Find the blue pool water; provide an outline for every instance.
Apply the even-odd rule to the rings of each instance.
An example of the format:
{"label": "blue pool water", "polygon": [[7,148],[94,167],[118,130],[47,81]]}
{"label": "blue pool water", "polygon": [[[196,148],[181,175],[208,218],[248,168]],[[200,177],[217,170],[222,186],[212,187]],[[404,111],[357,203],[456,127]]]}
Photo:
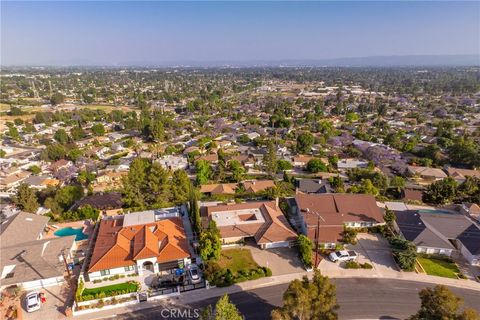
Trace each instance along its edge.
{"label": "blue pool water", "polygon": [[55,236],[63,237],[66,236],[70,236],[75,235],[75,241],[78,241],[83,240],[88,238],[88,235],[84,234],[82,231],[83,228],[78,228],[66,227],[68,228],[63,228],[56,231],[54,233]]}

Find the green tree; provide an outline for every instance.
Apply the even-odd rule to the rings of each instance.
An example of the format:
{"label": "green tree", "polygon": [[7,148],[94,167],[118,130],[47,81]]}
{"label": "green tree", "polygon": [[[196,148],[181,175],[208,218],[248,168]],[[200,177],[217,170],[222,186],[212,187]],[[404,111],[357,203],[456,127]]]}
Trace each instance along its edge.
{"label": "green tree", "polygon": [[199,205],[198,203],[199,199],[197,190],[194,188],[193,184],[190,183],[189,190],[189,196],[188,194],[189,200],[189,211],[190,219],[192,223],[193,231],[197,233],[201,232],[201,221]]}
{"label": "green tree", "polygon": [[40,167],[36,165],[33,165],[29,167],[28,170],[29,171],[34,175],[39,175],[42,171]]}
{"label": "green tree", "polygon": [[50,103],[53,105],[57,105],[65,102],[65,96],[62,94],[58,92],[56,93],[54,93],[50,98]]}
{"label": "green tree", "polygon": [[244,319],[234,304],[229,301],[229,297],[226,294],[220,298],[217,303],[215,307],[215,320],[242,320]]}
{"label": "green tree", "polygon": [[210,220],[207,229],[202,231],[200,234],[199,241],[200,255],[203,261],[215,261],[219,259],[221,251],[221,238],[220,233],[218,229],[214,220]]}
{"label": "green tree", "polygon": [[207,184],[211,177],[212,173],[212,169],[209,163],[205,160],[198,160],[195,165],[197,174],[196,179],[197,185]]}
{"label": "green tree", "polygon": [[96,136],[102,136],[104,135],[106,131],[104,125],[100,123],[96,123],[98,124],[94,124],[91,128],[92,133]]}
{"label": "green tree", "polygon": [[86,137],[86,135],[83,129],[79,126],[73,126],[70,131],[70,135],[72,139],[72,140],[77,141],[82,139]]}
{"label": "green tree", "polygon": [[239,182],[243,180],[245,175],[246,171],[242,164],[239,161],[235,160],[231,160],[228,164],[230,172],[231,172],[231,180],[234,182]]}
{"label": "green tree", "polygon": [[174,171],[172,176],[171,183],[171,191],[173,203],[177,205],[180,205],[186,202],[189,197],[189,193],[190,187],[191,182],[185,170],[178,170]]}
{"label": "green tree", "polygon": [[293,167],[292,163],[290,161],[283,159],[281,159],[277,161],[277,171],[282,171],[291,170]]}
{"label": "green tree", "polygon": [[22,184],[18,187],[14,202],[21,210],[32,213],[35,213],[39,207],[38,199],[35,190],[31,188],[26,184]]}
{"label": "green tree", "polygon": [[313,245],[310,239],[306,236],[302,234],[297,237],[297,242],[299,253],[300,258],[301,260],[307,268],[311,268],[312,266],[312,255]]}
{"label": "green tree", "polygon": [[457,183],[451,176],[446,178],[435,182],[428,186],[427,190],[423,194],[423,201],[426,203],[442,204],[446,204],[452,201],[455,197],[457,193]]}
{"label": "green tree", "polygon": [[122,182],[123,186],[122,190],[124,203],[127,207],[132,208],[139,210],[143,209],[147,206],[146,199],[146,192],[145,188],[147,180],[147,174],[150,164],[147,159],[141,158],[135,158],[132,162],[130,166],[128,175],[124,177]]}
{"label": "green tree", "polygon": [[423,319],[434,320],[465,320],[467,319],[476,320],[480,319],[480,315],[473,309],[467,309],[462,312],[461,313],[460,308],[463,303],[463,299],[457,296],[444,285],[438,285],[433,288],[427,288],[423,289],[418,293],[421,301],[421,306],[417,313],[409,318],[409,320],[419,320]]}
{"label": "green tree", "polygon": [[211,305],[207,306],[202,312],[200,316],[200,320],[243,320],[244,318],[237,309],[235,305],[229,301],[229,297],[226,294],[220,298],[217,302],[214,309],[213,309]]}
{"label": "green tree", "polygon": [[309,132],[303,132],[297,137],[296,151],[300,154],[306,154],[311,152],[311,149],[314,143],[314,136]]}
{"label": "green tree", "polygon": [[267,152],[264,156],[263,160],[263,164],[265,168],[266,173],[270,176],[273,176],[277,171],[277,161],[276,150],[274,142],[270,139],[267,144]]}
{"label": "green tree", "polygon": [[63,129],[58,129],[55,133],[53,137],[57,142],[63,145],[67,144],[69,140],[69,138],[67,132]]}
{"label": "green tree", "polygon": [[313,173],[324,172],[328,171],[327,165],[323,163],[322,160],[321,160],[317,158],[312,158],[314,159],[309,160],[307,164],[307,168],[308,172]]}
{"label": "green tree", "polygon": [[309,320],[335,320],[339,318],[336,312],[339,307],[336,298],[336,289],[335,285],[331,284],[328,277],[321,275],[320,271],[316,270],[313,277],[312,281],[309,281],[308,277],[304,276],[302,280],[296,279],[292,281],[283,296],[283,306],[272,311],[272,320],[292,320],[296,319]]}

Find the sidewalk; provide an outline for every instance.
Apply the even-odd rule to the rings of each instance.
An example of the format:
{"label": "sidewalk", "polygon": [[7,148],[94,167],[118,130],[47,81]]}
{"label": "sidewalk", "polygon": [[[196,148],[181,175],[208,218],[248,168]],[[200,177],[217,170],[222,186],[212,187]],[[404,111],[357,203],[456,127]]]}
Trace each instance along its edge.
{"label": "sidewalk", "polygon": [[[172,303],[179,304],[187,304],[221,296],[225,294],[229,294],[281,284],[288,283],[295,279],[300,279],[305,275],[311,277],[313,272],[306,272],[295,273],[275,276],[244,282],[228,287],[204,289],[195,290],[183,293],[176,297],[170,297],[163,300],[166,304]],[[422,282],[435,285],[439,284],[467,289],[480,291],[480,283],[468,280],[458,280],[433,276],[418,274],[411,272],[397,272],[390,274],[380,275],[376,272],[372,270],[362,270],[342,269],[341,272],[333,272],[329,270],[328,274],[323,272],[321,273],[333,279],[338,278],[370,278],[400,280]],[[78,316],[74,319],[98,319],[112,317],[118,314],[156,307],[160,305],[159,301],[153,301],[126,307],[121,307],[111,310],[105,310],[83,316]],[[322,269],[320,264],[320,272]]]}

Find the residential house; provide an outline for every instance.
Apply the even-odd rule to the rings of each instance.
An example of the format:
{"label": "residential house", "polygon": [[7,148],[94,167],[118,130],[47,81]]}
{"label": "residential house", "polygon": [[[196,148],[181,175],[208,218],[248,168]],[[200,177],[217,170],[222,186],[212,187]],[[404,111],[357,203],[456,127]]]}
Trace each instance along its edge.
{"label": "residential house", "polygon": [[43,239],[44,231],[49,220],[48,217],[23,212],[19,212],[1,221],[0,228],[0,268],[1,272],[0,281],[0,289],[12,285],[20,285],[26,290],[34,289],[56,285],[64,282],[64,274],[66,271],[65,261],[70,261],[74,250],[76,249],[75,236],[71,236]]}
{"label": "residential house", "polygon": [[45,189],[49,186],[50,186],[54,187],[59,185],[60,181],[56,179],[48,177],[49,176],[29,176],[29,177],[25,179],[22,183],[24,183],[35,189],[40,190]]}
{"label": "residential house", "polygon": [[464,214],[465,214],[478,221],[479,223],[480,221],[480,205],[479,205],[475,203],[464,203],[461,205],[460,212]]}
{"label": "residential house", "polygon": [[417,183],[427,185],[425,184],[430,184],[436,181],[442,180],[447,177],[446,173],[442,170],[437,168],[424,167],[420,166],[408,166],[407,170],[409,174],[413,176],[413,178]]}
{"label": "residential house", "polygon": [[303,194],[299,193],[290,202],[291,211],[297,221],[297,229],[314,241],[318,224],[318,242],[327,248],[334,248],[336,244],[342,241],[342,235],[345,227],[354,228],[363,228],[376,226],[384,224],[383,212],[377,205],[374,197],[369,195],[357,194]]}
{"label": "residential house", "polygon": [[449,256],[455,251],[460,252],[467,261],[472,265],[480,266],[480,228],[467,217],[463,215],[432,210],[418,211],[407,210],[405,211],[395,211],[396,219],[396,228],[403,236],[406,239],[413,242],[417,247],[417,252],[432,254],[440,254]]}
{"label": "residential house", "polygon": [[264,191],[268,189],[269,188],[274,188],[275,184],[273,180],[248,180],[250,181],[246,181],[242,182],[243,187],[246,193],[255,193]]}
{"label": "residential house", "polygon": [[189,164],[188,165],[188,160],[186,157],[182,156],[169,155],[154,161],[159,162],[161,166],[168,170],[176,170],[180,169],[184,170],[188,168]]}
{"label": "residential house", "polygon": [[351,158],[349,159],[341,159],[337,162],[337,166],[338,170],[343,171],[356,168],[367,168],[368,164],[368,161],[361,160],[357,159],[353,159]]}
{"label": "residential house", "polygon": [[450,167],[447,170],[448,176],[453,178],[460,184],[464,182],[468,176],[478,178],[480,179],[480,170],[473,170]]}
{"label": "residential house", "polygon": [[329,182],[325,179],[296,179],[295,183],[296,185],[296,193],[312,194],[323,193],[331,193],[331,187]]}
{"label": "residential house", "polygon": [[106,216],[101,220],[90,263],[87,270],[89,279],[93,280],[117,274],[135,274],[144,275],[148,273],[157,273],[161,271],[172,271],[180,265],[190,264],[190,255],[188,242],[178,208],[163,209],[132,213],[125,215],[113,216]]}
{"label": "residential house", "polygon": [[298,155],[294,157],[293,156],[292,162],[294,166],[295,167],[299,167],[301,168],[306,167],[307,163],[314,158],[313,156],[303,155]]}
{"label": "residential house", "polygon": [[86,206],[89,206],[100,211],[102,215],[110,216],[117,215],[123,211],[122,207],[123,203],[122,198],[122,194],[117,192],[110,192],[104,193],[94,194],[83,198],[75,203],[71,208],[71,210],[77,210],[82,208]]}
{"label": "residential house", "polygon": [[250,202],[237,204],[208,206],[200,208],[203,221],[205,225],[211,220],[215,221],[221,235],[223,244],[230,244],[251,239],[263,249],[279,247],[289,247],[296,239],[296,233],[290,226],[287,220],[275,201],[264,201],[260,202]]}
{"label": "residential house", "polygon": [[238,186],[238,184],[234,183],[224,183],[222,184],[211,184],[201,185],[200,190],[201,193],[211,196],[214,195],[233,195]]}

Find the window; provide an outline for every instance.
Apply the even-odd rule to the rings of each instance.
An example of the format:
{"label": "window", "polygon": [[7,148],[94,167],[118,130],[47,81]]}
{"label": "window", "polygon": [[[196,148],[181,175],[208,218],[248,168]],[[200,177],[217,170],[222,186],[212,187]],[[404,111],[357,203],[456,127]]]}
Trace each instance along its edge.
{"label": "window", "polygon": [[6,274],[5,278],[8,279],[9,278],[13,278],[14,277],[14,273],[12,272],[7,274]]}
{"label": "window", "polygon": [[101,276],[111,275],[110,274],[110,270],[106,269],[107,270],[101,270],[100,272]]}
{"label": "window", "polygon": [[131,266],[127,266],[124,268],[126,272],[130,271],[134,271],[134,266],[133,265]]}

